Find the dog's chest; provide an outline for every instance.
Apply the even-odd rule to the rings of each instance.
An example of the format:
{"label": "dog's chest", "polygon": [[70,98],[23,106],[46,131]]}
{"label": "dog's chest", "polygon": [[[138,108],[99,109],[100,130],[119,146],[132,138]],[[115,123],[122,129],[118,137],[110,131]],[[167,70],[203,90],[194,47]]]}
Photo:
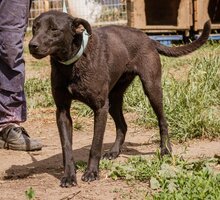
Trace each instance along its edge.
{"label": "dog's chest", "polygon": [[75,99],[86,103],[92,99],[97,95],[97,90],[94,90],[93,83],[92,81],[87,79],[87,78],[82,79],[82,77],[79,79],[75,78],[68,83],[67,88],[73,99]]}

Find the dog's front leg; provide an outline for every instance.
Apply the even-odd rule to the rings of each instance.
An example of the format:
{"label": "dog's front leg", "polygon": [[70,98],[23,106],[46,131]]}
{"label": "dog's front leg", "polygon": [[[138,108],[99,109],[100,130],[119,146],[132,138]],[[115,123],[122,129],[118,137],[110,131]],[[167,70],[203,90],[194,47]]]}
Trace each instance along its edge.
{"label": "dog's front leg", "polygon": [[101,158],[101,153],[103,141],[104,133],[106,125],[107,118],[109,106],[109,104],[107,100],[105,104],[102,108],[100,108],[94,111],[94,134],[91,148],[89,158],[88,166],[86,171],[82,177],[82,180],[85,181],[89,182],[98,179],[99,175],[99,162]]}
{"label": "dog's front leg", "polygon": [[67,108],[59,108],[58,106],[56,114],[58,128],[60,136],[61,143],[63,155],[64,173],[64,175],[62,179],[61,180],[61,187],[67,187],[74,186],[77,184],[76,177],[75,163],[74,162],[72,150],[72,122],[70,114],[69,107]]}

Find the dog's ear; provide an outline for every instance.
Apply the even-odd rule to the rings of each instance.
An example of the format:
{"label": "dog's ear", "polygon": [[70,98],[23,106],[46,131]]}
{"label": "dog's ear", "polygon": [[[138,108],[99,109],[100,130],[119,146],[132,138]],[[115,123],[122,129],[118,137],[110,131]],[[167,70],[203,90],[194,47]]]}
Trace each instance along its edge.
{"label": "dog's ear", "polygon": [[79,18],[75,18],[73,21],[73,27],[75,30],[76,34],[82,34],[85,29],[86,29],[86,30],[90,36],[92,34],[92,30],[90,25],[89,22],[83,19]]}

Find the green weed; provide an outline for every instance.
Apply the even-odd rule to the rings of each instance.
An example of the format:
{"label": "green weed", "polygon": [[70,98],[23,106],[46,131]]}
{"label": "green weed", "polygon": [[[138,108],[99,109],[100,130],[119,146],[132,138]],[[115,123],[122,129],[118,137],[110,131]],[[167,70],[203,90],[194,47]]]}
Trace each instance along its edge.
{"label": "green weed", "polygon": [[28,200],[33,200],[35,197],[35,192],[31,186],[30,188],[27,188],[29,189],[25,191],[25,196],[26,196]]}
{"label": "green weed", "polygon": [[152,159],[146,159],[142,157],[133,157],[129,158],[126,162],[119,162],[106,160],[102,160],[100,166],[101,170],[107,170],[110,177],[114,180],[121,179],[125,180],[129,182],[133,181],[133,183],[137,181],[148,182],[151,189],[149,193],[146,195],[146,199],[171,199],[175,200],[184,199],[188,200],[189,199],[217,199],[220,195],[220,173],[213,173],[213,172],[210,166],[214,164],[215,165],[219,162],[217,159],[205,160],[190,162],[184,160],[177,157],[165,157],[161,159],[159,154]]}
{"label": "green weed", "polygon": [[73,101],[71,109],[77,112],[76,113],[76,114],[81,117],[91,117],[93,114],[93,112],[91,108],[84,104],[78,101]]}
{"label": "green weed", "polygon": [[82,161],[80,160],[76,162],[76,167],[78,171],[84,172],[86,168],[87,164],[85,161]]}
{"label": "green weed", "polygon": [[200,136],[204,136],[209,137],[219,136],[220,132],[220,118],[218,111],[217,111],[220,104],[220,77],[219,70],[220,60],[218,56],[203,57],[205,58],[196,59],[190,71],[188,77],[186,81],[178,81],[172,77],[167,80],[164,79],[164,86],[165,90],[164,95],[165,112],[169,123],[170,124],[171,134],[177,138],[177,139],[184,140],[187,138],[192,138]]}
{"label": "green weed", "polygon": [[215,175],[209,166],[205,163],[204,163],[198,167],[198,163],[192,163],[191,168],[187,168],[187,163],[180,167],[178,166],[161,165],[161,169],[157,172],[159,173],[150,179],[155,181],[154,184],[157,183],[155,188],[151,188],[155,190],[152,194],[154,200],[155,199],[180,200],[196,199],[200,200],[207,199],[212,199],[214,200],[220,198],[220,174]]}
{"label": "green weed", "polygon": [[29,108],[48,107],[53,106],[54,104],[54,103],[51,92],[50,80],[48,79],[43,80],[38,78],[31,78],[33,79],[28,79],[25,84],[25,89],[28,105]]}
{"label": "green weed", "polygon": [[82,130],[83,126],[78,120],[75,120],[73,126],[75,130]]}

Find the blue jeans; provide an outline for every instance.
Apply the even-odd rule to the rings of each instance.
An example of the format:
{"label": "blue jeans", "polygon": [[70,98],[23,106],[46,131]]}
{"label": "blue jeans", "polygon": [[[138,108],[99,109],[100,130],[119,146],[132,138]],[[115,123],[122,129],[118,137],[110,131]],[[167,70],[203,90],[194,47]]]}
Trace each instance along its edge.
{"label": "blue jeans", "polygon": [[14,123],[24,122],[26,119],[26,101],[24,92],[25,70],[25,63],[23,57],[23,40],[27,25],[30,5],[30,0],[0,0],[0,125],[2,124],[16,122]]}

